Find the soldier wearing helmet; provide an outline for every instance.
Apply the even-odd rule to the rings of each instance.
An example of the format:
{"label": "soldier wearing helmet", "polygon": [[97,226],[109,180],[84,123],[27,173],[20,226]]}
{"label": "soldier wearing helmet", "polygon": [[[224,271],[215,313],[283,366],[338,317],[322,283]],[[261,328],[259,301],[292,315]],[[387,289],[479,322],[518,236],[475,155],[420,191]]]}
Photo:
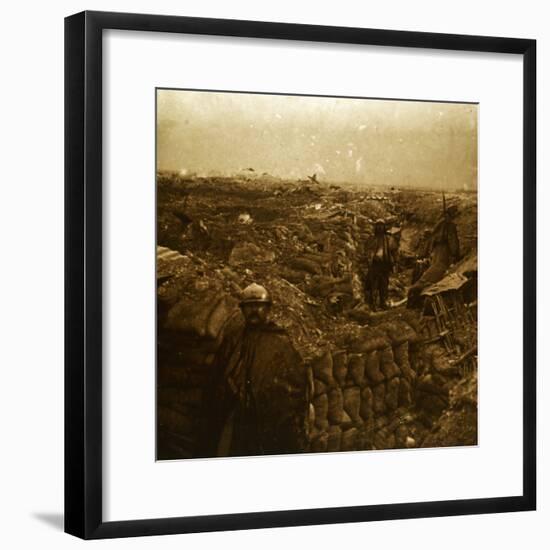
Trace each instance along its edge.
{"label": "soldier wearing helmet", "polygon": [[460,247],[457,227],[453,220],[458,214],[458,208],[455,204],[447,207],[445,197],[443,194],[443,210],[441,218],[431,232],[429,238],[426,252],[426,256],[429,257],[429,266],[414,283],[409,290],[407,304],[409,308],[420,308],[423,303],[421,296],[422,291],[428,286],[441,280],[445,275],[450,267],[460,259]]}
{"label": "soldier wearing helmet", "polygon": [[377,219],[374,223],[374,234],[366,246],[366,258],[367,270],[364,282],[364,286],[365,294],[371,309],[375,310],[378,307],[384,310],[387,306],[387,302],[390,273],[396,263],[398,246],[396,241],[389,236],[386,232],[386,225],[384,219]]}
{"label": "soldier wearing helmet", "polygon": [[240,304],[242,315],[236,326],[227,330],[213,366],[213,378],[205,401],[206,407],[204,415],[206,422],[201,435],[198,456],[242,456],[304,452],[307,446],[307,414],[309,403],[309,388],[307,371],[301,357],[294,347],[286,331],[280,328],[269,319],[272,303],[271,297],[266,288],[253,282],[242,292]]}
{"label": "soldier wearing helmet", "polygon": [[242,294],[240,305],[245,321],[248,326],[255,326],[264,325],[268,322],[268,318],[271,307],[271,298],[267,290],[263,286],[253,283],[246,287]]}

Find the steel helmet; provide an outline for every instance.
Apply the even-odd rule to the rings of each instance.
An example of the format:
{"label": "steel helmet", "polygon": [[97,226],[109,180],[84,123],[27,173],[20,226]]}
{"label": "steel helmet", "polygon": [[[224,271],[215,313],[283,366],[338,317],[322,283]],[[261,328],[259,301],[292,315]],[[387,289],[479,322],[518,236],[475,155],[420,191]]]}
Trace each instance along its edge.
{"label": "steel helmet", "polygon": [[241,304],[252,303],[271,303],[271,298],[269,293],[266,288],[256,283],[252,283],[243,290],[241,298]]}

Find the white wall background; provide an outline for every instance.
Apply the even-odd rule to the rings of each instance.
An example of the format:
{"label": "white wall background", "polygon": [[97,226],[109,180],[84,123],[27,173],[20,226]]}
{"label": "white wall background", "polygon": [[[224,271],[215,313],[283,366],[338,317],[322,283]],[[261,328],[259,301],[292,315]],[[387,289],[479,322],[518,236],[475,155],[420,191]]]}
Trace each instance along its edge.
{"label": "white wall background", "polygon": [[0,457],[0,546],[7,548],[72,548],[86,544],[62,533],[63,485],[63,16],[85,9],[235,18],[410,30],[525,37],[538,39],[539,151],[538,177],[539,249],[539,511],[526,513],[415,520],[107,541],[100,544],[109,548],[175,548],[185,544],[194,548],[272,548],[306,546],[329,548],[344,544],[366,546],[462,549],[466,547],[547,548],[550,537],[550,479],[545,471],[547,432],[550,388],[544,370],[550,351],[547,335],[550,325],[543,312],[550,304],[544,281],[550,269],[550,250],[545,244],[550,231],[550,220],[542,215],[550,197],[544,185],[550,161],[542,155],[547,148],[550,114],[544,100],[548,93],[550,29],[544,3],[529,0],[519,3],[489,1],[482,3],[469,0],[451,4],[428,0],[375,3],[341,0],[337,3],[282,0],[262,5],[258,2],[211,0],[184,3],[169,0],[123,2],[119,0],[82,2],[65,0],[52,4],[23,1],[3,8],[0,118],[2,199],[0,203],[0,225],[2,238],[0,362],[3,374],[0,384],[0,410],[2,442]]}

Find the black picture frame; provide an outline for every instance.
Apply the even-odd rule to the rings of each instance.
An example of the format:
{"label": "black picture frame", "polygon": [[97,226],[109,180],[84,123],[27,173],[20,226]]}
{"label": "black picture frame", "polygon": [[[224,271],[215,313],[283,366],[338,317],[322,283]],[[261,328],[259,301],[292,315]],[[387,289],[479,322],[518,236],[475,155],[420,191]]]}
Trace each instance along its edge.
{"label": "black picture frame", "polygon": [[[536,504],[536,138],[536,40],[459,35],[232,20],[87,11],[65,18],[65,531],[81,538],[90,539],[306,525],[535,510]],[[523,494],[519,496],[281,511],[104,522],[102,518],[102,31],[107,29],[164,32],[287,40],[519,54],[523,56],[523,312]]]}

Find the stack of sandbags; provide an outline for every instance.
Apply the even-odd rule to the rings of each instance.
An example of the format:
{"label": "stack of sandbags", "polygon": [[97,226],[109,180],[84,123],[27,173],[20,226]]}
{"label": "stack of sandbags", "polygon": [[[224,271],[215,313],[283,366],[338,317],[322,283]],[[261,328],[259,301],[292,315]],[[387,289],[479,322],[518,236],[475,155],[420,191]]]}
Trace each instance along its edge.
{"label": "stack of sandbags", "polygon": [[402,377],[400,381],[399,394],[399,406],[408,406],[412,404],[413,400],[413,389],[417,376],[416,372],[411,365],[409,350],[409,342],[404,342],[393,349],[394,358],[402,373]]}
{"label": "stack of sandbags", "polygon": [[203,271],[203,276],[199,278],[199,271],[206,268],[192,255],[182,256],[159,246],[158,257],[159,273],[170,277],[160,286],[158,291],[157,398],[158,458],[182,458],[193,456],[194,444],[201,419],[201,410],[204,392],[210,378],[216,353],[221,342],[223,330],[239,316],[237,300],[225,291],[223,285],[227,274]]}
{"label": "stack of sandbags", "polygon": [[184,296],[169,310],[163,328],[170,330],[192,335],[201,338],[217,339],[226,321],[236,312],[237,301],[229,295],[215,290],[208,290],[195,296]]}
{"label": "stack of sandbags", "polygon": [[[343,350],[335,350],[331,351],[327,349],[312,361],[311,365],[314,382],[314,393],[313,402],[315,410],[315,428],[312,433],[311,450],[315,452],[322,451],[354,450],[357,428],[361,425],[360,408],[360,387],[355,384],[355,379],[359,374],[357,364],[353,368],[353,376],[348,374],[349,360],[347,352]],[[358,358],[353,358],[354,364]]]}
{"label": "stack of sandbags", "polygon": [[204,392],[209,380],[217,348],[218,342],[210,339],[194,337],[190,335],[172,334],[173,340],[167,341],[168,333],[164,332],[162,340],[159,340],[157,378],[157,411],[158,459],[187,458],[193,456],[197,431],[200,420]]}
{"label": "stack of sandbags", "polygon": [[366,373],[367,353],[349,353],[345,350],[326,350],[311,363],[314,380],[314,393],[313,402],[315,410],[315,428],[312,432],[311,450],[315,452],[323,450],[333,451],[356,450],[368,448],[366,431],[372,431],[371,425],[374,418],[373,395],[370,386],[371,382]]}
{"label": "stack of sandbags", "polygon": [[315,426],[312,432],[311,450],[315,452],[372,449],[387,449],[404,444],[406,439],[401,432],[396,439],[395,431],[403,415],[413,404],[413,389],[416,379],[416,373],[411,364],[409,353],[409,342],[416,340],[416,332],[405,321],[376,327],[363,327],[343,349],[326,350],[314,359],[311,364],[314,381],[313,403],[315,411]]}

